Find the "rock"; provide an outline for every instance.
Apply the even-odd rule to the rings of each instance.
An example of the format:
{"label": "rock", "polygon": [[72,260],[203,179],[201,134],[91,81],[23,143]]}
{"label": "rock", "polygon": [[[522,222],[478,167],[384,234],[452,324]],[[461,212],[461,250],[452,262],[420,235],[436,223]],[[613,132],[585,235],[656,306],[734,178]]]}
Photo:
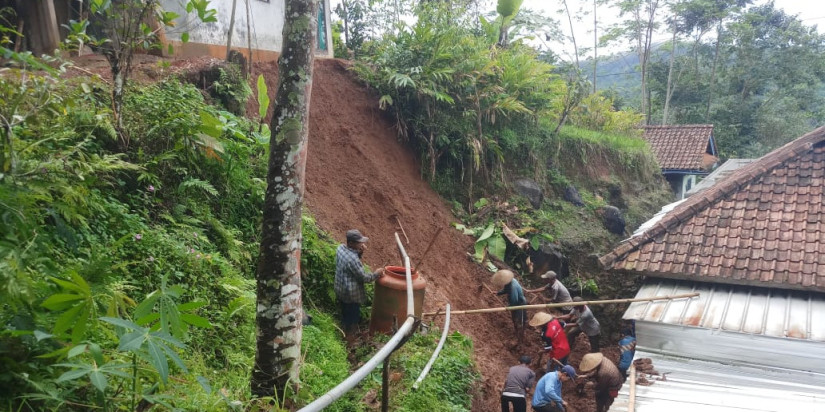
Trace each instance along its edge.
{"label": "rock", "polygon": [[620,184],[614,182],[609,184],[607,188],[608,192],[608,201],[612,204],[617,206],[621,208],[626,207],[626,203],[624,199],[623,194],[622,188]]}
{"label": "rock", "polygon": [[531,179],[526,178],[522,178],[515,181],[515,188],[518,193],[528,199],[534,209],[539,209],[543,201],[543,192],[538,183]]}
{"label": "rock", "polygon": [[526,250],[532,265],[532,273],[539,276],[549,270],[553,270],[557,273],[558,279],[565,279],[569,274],[569,266],[567,257],[554,245],[550,243],[541,242],[538,251],[529,246]]}
{"label": "rock", "polygon": [[604,227],[610,232],[619,235],[625,234],[625,220],[620,209],[614,206],[605,206],[602,210]]}
{"label": "rock", "polygon": [[311,325],[312,323],[312,316],[309,315],[305,312],[303,312],[302,317],[302,325],[304,326]]}
{"label": "rock", "polygon": [[564,199],[574,205],[580,207],[584,205],[581,197],[577,189],[572,185],[568,185],[564,191]]}

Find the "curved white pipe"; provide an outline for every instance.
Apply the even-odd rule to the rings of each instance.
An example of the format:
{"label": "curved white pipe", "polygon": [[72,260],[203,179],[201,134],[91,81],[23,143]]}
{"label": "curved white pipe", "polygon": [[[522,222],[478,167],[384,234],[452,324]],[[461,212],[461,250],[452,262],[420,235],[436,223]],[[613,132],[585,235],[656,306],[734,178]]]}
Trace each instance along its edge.
{"label": "curved white pipe", "polygon": [[435,350],[427,364],[425,366],[420,375],[417,379],[412,388],[417,390],[420,384],[426,376],[437,358],[446,340],[448,334],[450,322],[450,311],[451,307],[449,303],[446,306],[446,313],[445,322],[441,337],[439,342]]}

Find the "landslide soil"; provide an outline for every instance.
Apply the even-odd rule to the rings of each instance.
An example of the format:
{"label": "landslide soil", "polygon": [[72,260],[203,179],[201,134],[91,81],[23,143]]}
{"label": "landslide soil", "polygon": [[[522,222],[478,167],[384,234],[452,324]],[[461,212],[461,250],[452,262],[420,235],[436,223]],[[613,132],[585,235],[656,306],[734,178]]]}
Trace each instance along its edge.
{"label": "landslide soil", "polygon": [[[311,101],[309,148],[306,172],[306,205],[322,228],[343,241],[344,231],[358,227],[370,240],[364,259],[372,268],[401,263],[394,236],[397,231],[401,236],[412,262],[427,281],[425,311],[437,310],[449,302],[454,310],[504,306],[504,302],[488,291],[490,273],[468,257],[475,240],[450,227],[457,220],[441,198],[421,177],[419,159],[397,139],[393,123],[378,107],[378,98],[348,72],[346,61],[316,60]],[[454,316],[451,328],[473,338],[475,361],[483,381],[474,397],[472,410],[478,412],[499,411],[500,390],[509,367],[515,364],[522,353],[535,357],[540,349],[539,338],[528,328],[525,334],[525,344],[517,349],[509,313]],[[171,60],[168,64],[160,64],[163,59],[140,54],[136,59],[133,79],[142,82],[151,82],[169,75],[181,75],[186,78],[221,61],[207,57]],[[70,68],[69,77],[99,75],[110,82],[108,67],[103,56],[90,55],[75,59],[76,68]],[[583,397],[576,396],[572,383],[563,388],[569,412],[595,412],[592,390]],[[273,103],[277,82],[277,62],[253,64],[252,88],[259,73],[264,75]],[[569,362],[575,367],[590,347],[582,334]],[[615,362],[619,355],[618,347],[604,345],[603,353]],[[257,117],[257,102],[253,96],[246,107],[251,118]],[[423,252],[435,237],[434,245],[425,257]],[[443,316],[433,322],[442,326]],[[407,236],[401,234],[399,220]]]}
{"label": "landslide soil", "polygon": [[[346,63],[338,60],[318,60],[315,66],[311,103],[309,149],[306,174],[306,205],[321,227],[341,240],[346,229],[357,228],[371,239],[364,259],[372,267],[402,264],[393,235],[398,231],[412,260],[427,281],[425,311],[434,311],[449,302],[455,310],[503,306],[503,301],[490,293],[481,283],[489,284],[490,273],[467,257],[475,240],[450,227],[456,220],[443,200],[421,177],[419,159],[398,140],[392,123],[378,107],[378,96],[373,95],[346,70]],[[473,338],[475,361],[484,381],[474,399],[473,411],[499,411],[500,388],[508,370],[522,353],[535,356],[540,349],[538,338],[529,329],[525,335],[526,344],[520,349],[515,347],[512,323],[508,313],[453,316],[452,328]],[[570,404],[569,411],[595,411],[591,393],[581,399],[573,393],[573,385],[567,384],[564,397]],[[274,62],[254,65],[254,71],[265,74],[269,90],[275,90],[277,66]],[[582,335],[571,361],[576,366],[589,345]],[[618,348],[605,348],[604,353],[615,361],[618,356]],[[427,256],[423,255],[433,238],[435,242]],[[247,109],[256,114],[255,101]],[[410,241],[401,233],[399,222]],[[441,326],[443,317],[434,321]]]}

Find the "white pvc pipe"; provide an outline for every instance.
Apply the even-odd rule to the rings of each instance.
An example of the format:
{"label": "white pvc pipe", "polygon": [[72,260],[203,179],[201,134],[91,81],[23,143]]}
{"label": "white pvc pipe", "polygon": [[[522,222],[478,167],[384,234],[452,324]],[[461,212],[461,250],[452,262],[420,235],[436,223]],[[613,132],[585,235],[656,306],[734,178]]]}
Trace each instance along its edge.
{"label": "white pvc pipe", "polygon": [[396,231],[395,237],[398,247],[403,257],[406,275],[407,289],[407,317],[414,317],[415,312],[414,307],[414,301],[411,277],[410,259],[405,250],[399,236]]}
{"label": "white pvc pipe", "polygon": [[413,295],[410,264],[409,259],[397,233],[395,233],[396,240],[404,261],[406,272],[407,296],[407,318],[400,328],[382,348],[366,363],[338,385],[303,408],[298,412],[319,412],[353,388],[381,363],[393,352],[404,337],[411,333],[415,321]]}
{"label": "white pvc pipe", "polygon": [[446,306],[446,311],[445,322],[441,337],[439,342],[435,350],[427,364],[425,366],[420,375],[414,384],[412,389],[418,389],[419,385],[427,375],[433,364],[437,358],[446,340],[448,333],[450,322],[450,311],[451,307],[449,303]]}

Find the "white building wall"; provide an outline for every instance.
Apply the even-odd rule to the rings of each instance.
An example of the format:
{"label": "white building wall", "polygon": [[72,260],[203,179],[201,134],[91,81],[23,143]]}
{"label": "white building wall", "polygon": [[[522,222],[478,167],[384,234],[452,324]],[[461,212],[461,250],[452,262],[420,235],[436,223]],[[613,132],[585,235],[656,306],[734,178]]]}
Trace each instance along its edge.
{"label": "white building wall", "polygon": [[[281,49],[284,18],[284,0],[272,0],[268,2],[260,0],[237,0],[232,40],[232,48],[243,51],[247,50],[247,35],[251,30],[253,50],[260,50],[280,53]],[[233,0],[211,0],[210,7],[217,11],[217,22],[207,23],[199,22],[196,16],[186,14],[185,0],[160,0],[165,10],[174,12],[182,16],[177,21],[176,27],[166,30],[167,41],[180,42],[182,33],[189,32],[189,43],[214,46],[225,50],[232,11]],[[318,57],[332,57],[333,53],[330,8],[329,0],[322,0],[324,4],[326,26],[327,50],[318,52]],[[247,21],[246,5],[249,1],[251,21]]]}

